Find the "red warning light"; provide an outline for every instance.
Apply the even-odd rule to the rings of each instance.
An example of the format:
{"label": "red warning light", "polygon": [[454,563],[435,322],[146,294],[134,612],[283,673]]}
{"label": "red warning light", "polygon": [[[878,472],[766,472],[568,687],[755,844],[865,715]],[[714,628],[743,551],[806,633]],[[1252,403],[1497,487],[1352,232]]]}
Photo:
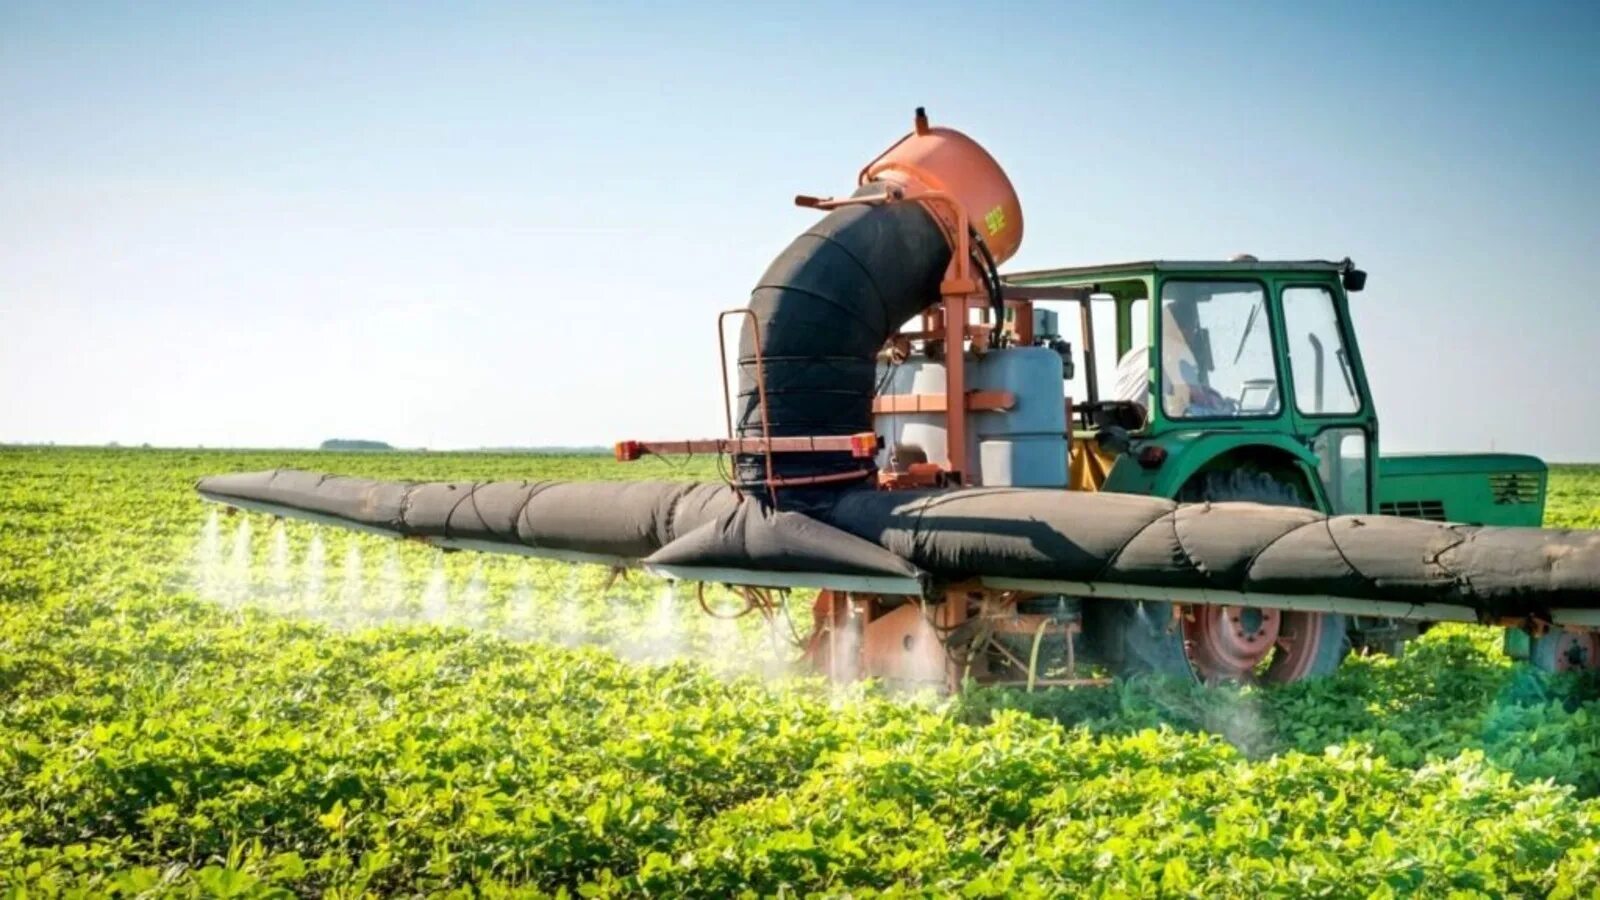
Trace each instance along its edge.
{"label": "red warning light", "polygon": [[878,450],[878,441],[875,433],[868,432],[850,435],[850,447],[853,458],[870,458],[876,455]]}
{"label": "red warning light", "polygon": [[1158,468],[1166,461],[1168,454],[1164,447],[1154,444],[1147,444],[1138,451],[1137,460],[1140,465],[1147,469]]}

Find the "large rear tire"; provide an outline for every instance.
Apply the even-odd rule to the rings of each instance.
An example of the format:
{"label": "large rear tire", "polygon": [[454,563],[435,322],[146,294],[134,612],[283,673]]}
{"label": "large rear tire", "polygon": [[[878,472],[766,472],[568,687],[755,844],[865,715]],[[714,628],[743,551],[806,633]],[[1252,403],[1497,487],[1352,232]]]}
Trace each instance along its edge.
{"label": "large rear tire", "polygon": [[[1326,676],[1336,670],[1350,651],[1347,620],[1342,614],[1301,612],[1249,607],[1195,605],[1184,607],[1162,602],[1102,601],[1084,603],[1085,630],[1096,656],[1118,675],[1153,673],[1208,682],[1260,681],[1282,683]],[[1182,502],[1244,501],[1287,506],[1311,506],[1299,486],[1258,469],[1241,468],[1204,474],[1191,481],[1179,495]]]}

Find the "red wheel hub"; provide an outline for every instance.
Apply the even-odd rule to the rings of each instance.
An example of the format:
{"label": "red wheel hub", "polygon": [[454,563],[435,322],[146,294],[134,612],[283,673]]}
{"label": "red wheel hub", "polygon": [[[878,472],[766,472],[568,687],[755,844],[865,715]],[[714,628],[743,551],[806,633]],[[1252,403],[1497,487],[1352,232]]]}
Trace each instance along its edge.
{"label": "red wheel hub", "polygon": [[1578,633],[1563,631],[1546,635],[1545,640],[1555,641],[1553,657],[1553,670],[1557,672],[1576,671],[1587,671],[1600,669],[1600,633],[1588,632]]}
{"label": "red wheel hub", "polygon": [[1185,610],[1182,622],[1185,651],[1195,672],[1206,682],[1256,680],[1257,670],[1264,662],[1268,663],[1259,680],[1289,683],[1307,677],[1314,667],[1324,637],[1325,621],[1323,614],[1237,606],[1196,606]]}
{"label": "red wheel hub", "polygon": [[1186,650],[1191,663],[1202,678],[1208,681],[1245,681],[1273,649],[1279,639],[1282,614],[1277,610],[1235,606],[1198,606],[1186,610],[1182,622]]}

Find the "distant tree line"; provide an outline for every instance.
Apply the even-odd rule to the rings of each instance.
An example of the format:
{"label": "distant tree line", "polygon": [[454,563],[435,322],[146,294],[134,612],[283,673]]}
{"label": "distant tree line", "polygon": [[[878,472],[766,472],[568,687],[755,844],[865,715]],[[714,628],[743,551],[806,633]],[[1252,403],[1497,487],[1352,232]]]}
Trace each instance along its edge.
{"label": "distant tree line", "polygon": [[392,445],[382,441],[358,439],[329,439],[321,442],[320,449],[327,451],[391,451],[395,449]]}

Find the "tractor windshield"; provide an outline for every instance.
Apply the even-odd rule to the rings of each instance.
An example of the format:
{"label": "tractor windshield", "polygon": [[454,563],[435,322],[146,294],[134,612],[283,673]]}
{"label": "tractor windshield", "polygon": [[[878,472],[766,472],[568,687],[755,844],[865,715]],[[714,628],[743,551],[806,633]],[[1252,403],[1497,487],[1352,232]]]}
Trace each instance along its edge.
{"label": "tractor windshield", "polygon": [[1257,282],[1204,282],[1171,280],[1163,285],[1161,327],[1162,405],[1167,416],[1174,418],[1258,417],[1278,414],[1281,404],[1264,288]]}

